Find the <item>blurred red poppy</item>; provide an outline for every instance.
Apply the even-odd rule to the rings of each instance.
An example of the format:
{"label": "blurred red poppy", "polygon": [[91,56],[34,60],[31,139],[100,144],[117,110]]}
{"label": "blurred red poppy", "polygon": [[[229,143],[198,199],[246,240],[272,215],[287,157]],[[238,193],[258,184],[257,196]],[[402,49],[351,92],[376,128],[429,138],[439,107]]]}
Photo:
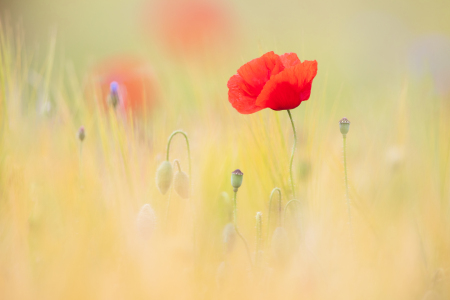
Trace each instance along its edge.
{"label": "blurred red poppy", "polygon": [[154,5],[154,2],[148,4],[148,8],[144,9],[145,17],[145,27],[156,33],[168,50],[177,53],[194,53],[201,48],[213,46],[219,44],[223,45],[223,41],[229,42],[232,35],[233,29],[230,13],[227,8],[218,1],[196,0],[163,0]]}
{"label": "blurred red poppy", "polygon": [[145,61],[130,57],[115,57],[104,61],[94,68],[94,75],[96,82],[100,85],[101,91],[101,104],[106,108],[111,104],[107,102],[111,92],[111,83],[115,82],[116,87],[119,98],[118,108],[127,112],[131,111],[134,115],[138,116],[151,110],[154,106],[156,102],[156,92],[155,79],[150,69]]}
{"label": "blurred red poppy", "polygon": [[253,60],[245,64],[238,69],[237,74],[230,78],[227,85],[229,89],[228,95],[229,101],[236,110],[243,114],[250,114],[266,108],[270,108],[274,110],[289,110],[298,107],[301,102],[309,99],[313,80],[317,73],[317,61],[307,61],[301,62],[295,53],[287,53],[280,56],[271,51],[258,58]]}

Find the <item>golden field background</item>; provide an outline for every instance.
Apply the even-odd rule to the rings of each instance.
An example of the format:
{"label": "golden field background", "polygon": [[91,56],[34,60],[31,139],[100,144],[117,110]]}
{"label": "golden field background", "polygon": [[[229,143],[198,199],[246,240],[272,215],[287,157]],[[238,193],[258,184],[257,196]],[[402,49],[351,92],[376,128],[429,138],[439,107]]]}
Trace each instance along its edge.
{"label": "golden field background", "polygon": [[[171,53],[155,34],[147,35],[140,20],[146,1],[44,1],[1,1],[0,64],[0,299],[448,299],[450,295],[450,174],[450,26],[448,1],[230,1],[221,3],[230,15],[229,37],[221,42],[203,44],[193,52]],[[250,115],[239,115],[228,102],[226,82],[242,64],[273,49],[276,53],[296,52],[301,60],[318,60],[319,68],[310,99],[292,111],[300,140],[293,162],[296,193],[303,205],[290,207],[284,223],[289,239],[289,264],[277,265],[266,231],[274,231],[277,211],[267,229],[268,201],[272,188],[281,187],[283,204],[292,198],[289,182],[289,160],[293,139],[287,112],[266,110]],[[150,66],[157,89],[157,104],[143,118],[122,115],[101,108],[101,85],[91,77],[92,68],[109,57],[136,56]],[[179,128],[189,135],[192,158],[192,196],[186,201],[173,192],[166,226],[163,221],[169,195],[161,195],[155,184],[155,172],[165,156],[167,138]],[[238,221],[242,232],[255,252],[255,214],[263,212],[264,268],[258,274],[249,268],[244,246],[238,238],[231,254],[225,255],[221,232],[228,221],[231,207],[223,192],[231,199],[230,173],[239,167],[244,173],[244,182],[238,193]],[[348,167],[353,220],[353,243],[349,240],[342,158],[342,139],[337,121],[346,116],[352,123],[347,137]],[[156,229],[151,239],[142,239],[136,227],[137,213],[146,202],[156,211]],[[177,135],[172,142],[170,160],[179,159],[183,170],[188,170],[185,141]],[[81,149],[76,133],[81,125],[87,130]]]}

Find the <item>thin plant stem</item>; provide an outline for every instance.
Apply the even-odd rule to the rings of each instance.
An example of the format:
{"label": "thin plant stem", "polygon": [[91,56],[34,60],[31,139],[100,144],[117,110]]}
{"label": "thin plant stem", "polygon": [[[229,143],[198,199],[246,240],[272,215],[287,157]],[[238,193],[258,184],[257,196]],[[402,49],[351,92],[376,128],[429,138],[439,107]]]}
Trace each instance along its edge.
{"label": "thin plant stem", "polygon": [[349,195],[348,180],[347,169],[347,165],[346,144],[346,134],[343,134],[343,150],[344,170],[344,175],[346,194],[346,199],[348,216],[350,233],[350,241],[353,246],[353,234],[351,210],[351,205]]}
{"label": "thin plant stem", "polygon": [[234,216],[233,218],[235,230],[237,234],[242,240],[243,241],[246,248],[247,253],[250,264],[253,269],[253,263],[247,241],[246,240],[242,235],[239,230],[237,224],[237,193],[235,190],[234,194],[233,205],[234,203],[234,208],[233,212],[234,212],[233,216]]}
{"label": "thin plant stem", "polygon": [[273,189],[270,195],[268,213],[267,230],[266,241],[270,240],[269,239],[270,226],[271,214],[272,200],[275,193],[276,192],[278,192],[279,196],[279,202],[278,221],[278,225],[281,226],[281,201],[282,199],[281,190],[277,187]]}
{"label": "thin plant stem", "polygon": [[297,140],[297,136],[295,127],[292,116],[290,110],[287,110],[291,123],[293,129],[294,141],[292,152],[290,160],[290,165],[289,170],[290,168],[290,180],[293,197],[295,198],[295,192],[293,176],[293,169],[292,171],[293,160],[296,148]]}
{"label": "thin plant stem", "polygon": [[177,160],[174,160],[173,164],[176,165],[177,165],[179,173],[180,171],[181,173],[181,167],[179,161],[180,160],[175,159]]}

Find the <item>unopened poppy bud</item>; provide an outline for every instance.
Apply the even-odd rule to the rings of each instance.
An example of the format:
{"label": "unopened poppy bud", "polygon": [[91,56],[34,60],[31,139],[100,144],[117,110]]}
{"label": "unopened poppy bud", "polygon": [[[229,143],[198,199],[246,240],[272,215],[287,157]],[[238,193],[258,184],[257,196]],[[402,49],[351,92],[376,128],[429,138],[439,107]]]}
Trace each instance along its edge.
{"label": "unopened poppy bud", "polygon": [[234,192],[237,192],[238,188],[242,185],[243,177],[243,173],[238,169],[236,169],[236,170],[232,172],[231,179],[231,185],[233,186],[234,190]]}
{"label": "unopened poppy bud", "polygon": [[114,108],[120,103],[119,90],[119,85],[117,82],[113,81],[110,85],[110,91],[109,100],[111,104]]}
{"label": "unopened poppy bud", "polygon": [[153,234],[154,231],[156,227],[156,218],[155,213],[150,204],[144,204],[140,210],[137,217],[137,227],[142,236],[146,238],[150,238]]}
{"label": "unopened poppy bud", "polygon": [[271,246],[274,257],[277,262],[283,264],[285,263],[287,259],[288,249],[288,238],[286,230],[282,227],[277,227],[274,232],[272,238],[271,242]]}
{"label": "unopened poppy bud", "polygon": [[233,223],[229,223],[225,225],[222,235],[223,235],[223,241],[225,248],[225,253],[229,253],[233,250],[235,242],[236,237],[236,233],[235,228]]}
{"label": "unopened poppy bud", "polygon": [[341,134],[345,135],[347,134],[349,130],[350,122],[347,118],[342,118],[339,122],[340,130]]}
{"label": "unopened poppy bud", "polygon": [[81,142],[85,139],[85,131],[84,127],[80,127],[80,128],[78,132],[78,137]]}
{"label": "unopened poppy bud", "polygon": [[165,161],[163,162],[162,162],[157,171],[156,176],[156,184],[158,188],[163,195],[167,192],[170,187],[173,177],[173,171],[171,163],[169,161]]}
{"label": "unopened poppy bud", "polygon": [[186,173],[182,171],[179,171],[175,174],[174,179],[174,189],[179,196],[184,199],[190,198],[189,197],[189,177]]}

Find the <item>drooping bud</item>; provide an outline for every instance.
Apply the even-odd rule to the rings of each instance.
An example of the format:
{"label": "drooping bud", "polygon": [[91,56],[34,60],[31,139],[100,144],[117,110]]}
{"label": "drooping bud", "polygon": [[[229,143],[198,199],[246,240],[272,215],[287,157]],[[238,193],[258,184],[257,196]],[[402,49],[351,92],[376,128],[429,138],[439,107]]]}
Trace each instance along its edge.
{"label": "drooping bud", "polygon": [[223,240],[225,251],[225,253],[229,253],[233,250],[236,238],[236,234],[235,227],[233,223],[230,223],[226,224],[223,230],[222,237],[223,235]]}
{"label": "drooping bud", "polygon": [[182,171],[179,171],[175,174],[174,179],[174,189],[179,196],[184,199],[190,198],[189,197],[189,177],[186,173]]}
{"label": "drooping bud", "polygon": [[288,249],[289,245],[288,236],[286,230],[282,227],[277,227],[274,232],[272,237],[271,244],[271,248],[275,259],[279,264],[283,264],[287,261],[288,255]]}
{"label": "drooping bud", "polygon": [[231,184],[233,187],[234,192],[237,192],[238,188],[242,185],[243,177],[243,173],[238,169],[236,169],[236,170],[232,172],[231,179]]}
{"label": "drooping bud", "polygon": [[114,108],[120,103],[119,86],[119,85],[117,82],[113,81],[110,85],[110,90],[109,101]]}
{"label": "drooping bud", "polygon": [[173,171],[171,163],[169,161],[165,161],[163,162],[162,162],[157,171],[156,176],[156,184],[158,188],[163,195],[167,192],[170,187],[173,177]]}
{"label": "drooping bud", "polygon": [[341,134],[345,135],[347,134],[349,130],[350,122],[347,118],[342,118],[339,122],[340,130]]}
{"label": "drooping bud", "polygon": [[156,218],[155,213],[150,204],[144,204],[140,210],[137,217],[137,227],[142,236],[146,238],[150,238],[152,236],[154,231],[156,227]]}
{"label": "drooping bud", "polygon": [[85,131],[84,127],[80,127],[79,131],[78,132],[78,138],[82,143],[85,138]]}

